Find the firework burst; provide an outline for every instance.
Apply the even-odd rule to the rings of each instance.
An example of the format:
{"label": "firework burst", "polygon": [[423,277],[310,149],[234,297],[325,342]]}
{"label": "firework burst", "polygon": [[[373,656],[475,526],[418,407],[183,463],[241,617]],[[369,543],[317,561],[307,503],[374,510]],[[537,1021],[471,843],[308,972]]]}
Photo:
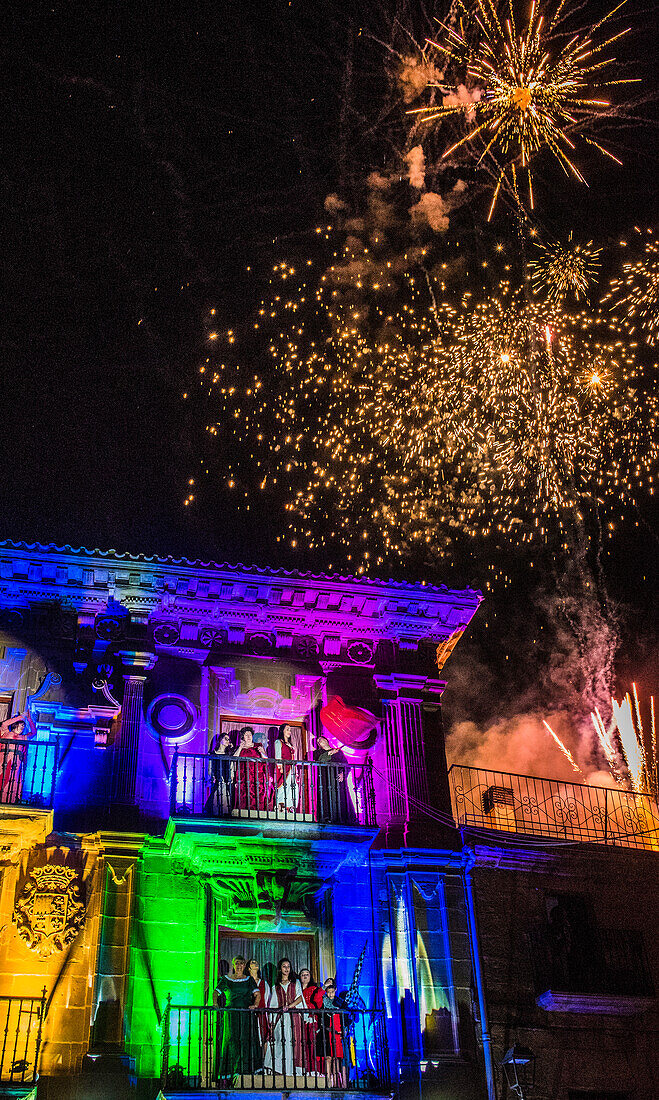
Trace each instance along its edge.
{"label": "firework burst", "polygon": [[659,339],[659,243],[648,230],[648,239],[644,242],[642,258],[623,263],[621,275],[613,279],[603,299],[632,335],[639,330],[643,333],[647,344],[655,345]]}
{"label": "firework burst", "polygon": [[488,218],[492,216],[502,184],[508,176],[517,195],[516,166],[526,173],[530,206],[534,207],[531,163],[542,150],[548,150],[566,172],[585,184],[585,179],[572,158],[577,134],[609,158],[618,159],[584,131],[612,105],[602,94],[602,89],[629,82],[610,78],[608,71],[614,60],[607,51],[627,30],[600,38],[600,32],[622,5],[582,31],[568,34],[563,26],[569,13],[567,0],[559,0],[551,6],[533,1],[526,26],[517,26],[510,0],[505,8],[493,0],[475,0],[467,7],[460,6],[459,25],[445,26],[442,40],[428,43],[438,51],[445,74],[455,74],[453,84],[448,78],[430,86],[442,96],[442,103],[414,110],[425,123],[439,122],[451,115],[463,115],[469,131],[445,151],[448,158],[461,146],[478,141],[481,161],[490,156],[495,165],[495,187]]}
{"label": "firework burst", "polygon": [[596,277],[600,266],[599,258],[602,250],[594,247],[591,240],[585,245],[573,244],[571,233],[566,246],[560,243],[537,246],[540,251],[538,257],[529,264],[534,292],[543,293],[551,300],[560,301],[572,294],[577,301],[584,296]]}
{"label": "firework burst", "polygon": [[[203,380],[218,409],[206,430],[223,442],[226,483],[250,501],[255,491],[285,493],[291,544],[335,546],[358,572],[415,549],[439,558],[457,538],[492,537],[519,544],[561,532],[578,511],[598,501],[633,502],[638,487],[651,487],[656,456],[656,399],[643,397],[643,376],[620,330],[607,318],[568,313],[555,302],[526,302],[503,281],[498,294],[474,303],[469,290],[453,304],[443,300],[441,275],[432,281],[428,306],[426,275],[410,256],[394,275],[393,265],[349,245],[317,283],[303,280],[293,291],[292,265],[280,264],[272,275],[281,292],[262,305],[257,325],[268,322],[270,366],[260,372],[222,364]],[[407,301],[395,308],[399,287],[401,277],[408,287]]]}

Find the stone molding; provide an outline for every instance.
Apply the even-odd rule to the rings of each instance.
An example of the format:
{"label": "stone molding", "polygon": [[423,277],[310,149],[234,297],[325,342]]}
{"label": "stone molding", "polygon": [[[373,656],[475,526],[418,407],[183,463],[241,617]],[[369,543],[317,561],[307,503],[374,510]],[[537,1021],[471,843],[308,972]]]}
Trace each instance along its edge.
{"label": "stone molding", "polygon": [[177,623],[189,618],[201,628],[207,626],[258,632],[269,627],[278,635],[305,633],[323,643],[325,638],[339,638],[346,646],[359,641],[373,646],[386,638],[413,650],[423,641],[437,645],[468,625],[483,596],[473,589],[456,590],[416,583],[333,577],[250,567],[222,565],[108,552],[4,542],[0,544],[0,598],[6,606],[20,608],[40,600],[61,601],[85,623],[106,607],[110,595],[129,609],[135,622]]}

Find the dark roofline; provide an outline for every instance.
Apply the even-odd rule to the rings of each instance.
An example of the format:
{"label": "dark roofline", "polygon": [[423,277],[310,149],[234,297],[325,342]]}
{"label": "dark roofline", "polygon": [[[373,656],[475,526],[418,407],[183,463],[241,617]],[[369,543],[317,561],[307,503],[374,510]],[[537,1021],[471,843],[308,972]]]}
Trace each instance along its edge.
{"label": "dark roofline", "polygon": [[470,587],[463,589],[450,589],[444,585],[437,586],[420,581],[409,582],[378,578],[322,573],[316,574],[308,571],[277,569],[253,565],[221,563],[168,556],[150,555],[97,549],[91,550],[83,546],[75,548],[68,544],[61,546],[53,544],[28,543],[24,541],[1,540],[0,549],[79,556],[98,557],[120,561],[168,566],[181,566],[185,568],[236,572],[242,571],[272,578],[284,578],[341,583],[353,583],[359,585],[395,587],[399,589],[413,590],[441,595],[451,592],[461,595],[474,597],[480,602],[483,598],[482,593]]}

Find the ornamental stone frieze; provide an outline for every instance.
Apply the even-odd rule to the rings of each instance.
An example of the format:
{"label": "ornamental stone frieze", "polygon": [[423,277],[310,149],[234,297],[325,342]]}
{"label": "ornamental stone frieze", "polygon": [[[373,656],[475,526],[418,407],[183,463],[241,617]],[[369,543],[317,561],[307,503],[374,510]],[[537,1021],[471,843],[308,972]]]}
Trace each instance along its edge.
{"label": "ornamental stone frieze", "polygon": [[349,663],[368,664],[379,642],[394,641],[400,648],[414,650],[423,642],[438,647],[467,626],[483,597],[473,589],[451,590],[443,586],[313,575],[289,571],[85,550],[8,542],[0,543],[0,611],[17,615],[32,614],[31,605],[49,603],[75,611],[79,624],[97,624],[102,633],[121,635],[125,624],[117,608],[127,609],[135,626],[149,626],[156,647],[189,647],[196,655],[227,643],[251,648],[255,654],[264,656],[289,648],[300,660],[340,657]]}

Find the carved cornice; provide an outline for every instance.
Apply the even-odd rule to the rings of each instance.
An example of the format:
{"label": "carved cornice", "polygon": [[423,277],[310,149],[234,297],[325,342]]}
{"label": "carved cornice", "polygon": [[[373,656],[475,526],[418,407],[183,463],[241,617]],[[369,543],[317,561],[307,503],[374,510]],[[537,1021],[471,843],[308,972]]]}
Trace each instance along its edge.
{"label": "carved cornice", "polygon": [[191,648],[199,646],[199,631],[209,627],[250,634],[271,630],[277,647],[287,646],[287,635],[309,635],[323,645],[326,638],[346,646],[359,641],[372,645],[388,639],[405,648],[415,649],[421,641],[437,645],[468,624],[483,597],[471,588],[456,590],[424,584],[317,575],[288,571],[122,554],[111,551],[93,551],[5,542],[0,544],[0,600],[5,606],[19,608],[46,601],[62,601],[86,623],[105,607],[110,595],[120,601],[136,622],[180,625],[181,642]]}
{"label": "carved cornice", "polygon": [[445,681],[429,678],[423,675],[400,673],[374,676],[374,681],[381,696],[392,700],[397,699],[422,703],[428,703],[439,702],[446,686]]}

